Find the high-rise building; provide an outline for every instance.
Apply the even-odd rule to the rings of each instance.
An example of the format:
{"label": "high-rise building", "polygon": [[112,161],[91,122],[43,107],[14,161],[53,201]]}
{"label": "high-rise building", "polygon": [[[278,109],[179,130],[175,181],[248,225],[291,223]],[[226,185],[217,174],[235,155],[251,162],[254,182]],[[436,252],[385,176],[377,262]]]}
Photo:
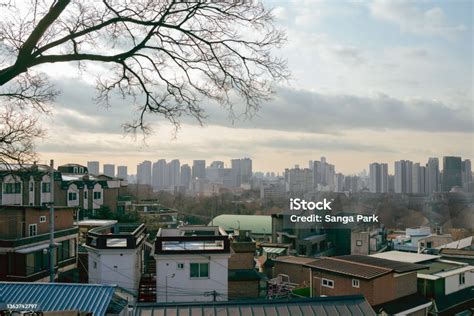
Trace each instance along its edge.
{"label": "high-rise building", "polygon": [[324,188],[331,190],[331,191],[335,189],[335,166],[331,164],[327,163],[326,157],[321,157],[320,161],[313,161],[313,169],[312,167],[313,178],[312,182],[315,189]]}
{"label": "high-rise building", "polygon": [[185,164],[181,166],[180,175],[180,185],[185,187],[188,188],[191,180],[191,167],[187,164]]}
{"label": "high-rise building", "polygon": [[98,175],[100,170],[99,171],[100,165],[99,161],[88,161],[87,163],[88,173],[94,175]]}
{"label": "high-rise building", "polygon": [[429,194],[440,191],[440,179],[439,162],[438,158],[434,158],[432,157],[428,159],[428,163],[426,165],[426,192]]}
{"label": "high-rise building", "polygon": [[244,158],[240,159],[231,159],[231,167],[232,171],[231,172],[233,180],[233,187],[239,187],[243,184],[247,184],[251,182],[251,180],[253,173],[252,160],[249,158]]}
{"label": "high-rise building", "polygon": [[443,178],[442,176],[443,184],[443,191],[448,192],[455,186],[462,187],[462,161],[461,157],[445,156],[447,157],[443,157]]}
{"label": "high-rise building", "polygon": [[412,192],[416,194],[425,194],[429,191],[427,191],[426,178],[426,168],[425,166],[421,166],[420,163],[415,163],[414,165],[413,163],[412,178]]}
{"label": "high-rise building", "polygon": [[165,159],[161,159],[153,163],[152,172],[152,185],[154,190],[156,191],[163,190],[167,188],[169,184],[169,174],[167,170],[167,163]]}
{"label": "high-rise building", "polygon": [[115,175],[115,165],[113,164],[104,164],[103,167],[103,174],[110,177],[114,177]]}
{"label": "high-rise building", "polygon": [[406,160],[395,161],[395,193],[412,193],[412,183],[413,185],[412,176],[413,165],[412,161]]}
{"label": "high-rise building", "polygon": [[167,170],[169,182],[167,185],[168,188],[174,188],[174,187],[179,185],[180,183],[180,161],[177,159],[173,160],[167,164]]}
{"label": "high-rise building", "polygon": [[311,191],[313,187],[312,178],[313,180],[313,174],[311,170],[306,168],[304,169],[300,169],[299,166],[295,166],[295,168],[289,169],[285,169],[285,177],[286,191],[294,193],[305,193]]}
{"label": "high-rise building", "polygon": [[370,192],[375,193],[388,193],[388,164],[384,163],[373,163],[369,165],[369,186]]}
{"label": "high-rise building", "polygon": [[343,192],[344,190],[344,178],[345,178],[343,174],[341,173],[337,173],[335,177],[335,192]]}
{"label": "high-rise building", "polygon": [[204,160],[193,160],[192,173],[192,178],[195,179],[205,179],[206,175],[206,161]]}
{"label": "high-rise building", "polygon": [[473,180],[472,175],[471,162],[469,159],[465,159],[467,160],[462,161],[462,179],[463,187],[466,187],[470,182],[471,184]]}
{"label": "high-rise building", "polygon": [[141,163],[137,166],[137,184],[147,185],[151,185],[151,161],[146,160]]}
{"label": "high-rise building", "polygon": [[209,168],[217,169],[224,168],[224,162],[222,161],[214,161],[210,164]]}
{"label": "high-rise building", "polygon": [[117,169],[117,177],[123,179],[123,180],[127,180],[128,178],[128,170],[127,166],[118,166]]}

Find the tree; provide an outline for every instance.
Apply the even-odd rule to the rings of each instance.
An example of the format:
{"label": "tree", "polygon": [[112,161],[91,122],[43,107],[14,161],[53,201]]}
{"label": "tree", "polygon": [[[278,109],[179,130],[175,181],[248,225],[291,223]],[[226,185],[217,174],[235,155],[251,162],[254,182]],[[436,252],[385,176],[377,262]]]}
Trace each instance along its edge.
{"label": "tree", "polygon": [[245,102],[246,114],[253,114],[264,100],[271,96],[273,83],[288,77],[286,62],[272,55],[272,49],[281,45],[285,39],[284,34],[274,27],[271,11],[260,2],[219,0],[212,1],[142,0],[130,1],[120,0],[85,1],[77,0],[37,0],[33,1],[5,1],[1,6],[0,43],[0,99],[5,104],[13,103],[16,109],[30,107],[41,113],[48,112],[48,105],[57,94],[48,77],[42,71],[44,65],[55,63],[75,63],[81,71],[96,75],[97,102],[109,106],[115,94],[130,101],[138,109],[132,120],[124,124],[125,130],[150,132],[149,113],[163,116],[178,128],[183,116],[192,116],[202,124],[206,116],[200,104],[204,100],[216,101],[233,114],[233,98],[240,98]]}

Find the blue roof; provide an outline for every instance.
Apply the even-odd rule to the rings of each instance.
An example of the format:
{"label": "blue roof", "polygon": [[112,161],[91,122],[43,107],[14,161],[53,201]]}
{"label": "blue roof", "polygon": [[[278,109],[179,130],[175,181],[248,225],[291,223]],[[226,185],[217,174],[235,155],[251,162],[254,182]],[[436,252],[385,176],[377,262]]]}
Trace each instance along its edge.
{"label": "blue roof", "polygon": [[[77,284],[51,283],[42,283],[0,282],[0,305],[7,304],[21,304],[18,310],[51,311],[73,311],[88,312],[98,316],[105,314],[115,292],[117,286],[113,285]],[[25,304],[32,304],[31,306],[23,305]]]}

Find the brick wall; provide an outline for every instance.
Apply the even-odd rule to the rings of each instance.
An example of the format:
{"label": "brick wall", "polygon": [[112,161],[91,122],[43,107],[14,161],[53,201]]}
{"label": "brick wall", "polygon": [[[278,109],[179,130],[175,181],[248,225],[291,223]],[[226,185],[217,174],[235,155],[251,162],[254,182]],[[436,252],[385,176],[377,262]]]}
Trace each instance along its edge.
{"label": "brick wall", "polygon": [[228,296],[229,300],[240,299],[253,298],[257,298],[259,295],[259,281],[228,281]]}
{"label": "brick wall", "polygon": [[310,269],[301,265],[301,264],[286,263],[275,261],[273,269],[273,277],[275,277],[279,274],[285,274],[289,276],[291,283],[297,283],[299,287],[304,287],[309,286],[310,282]]}

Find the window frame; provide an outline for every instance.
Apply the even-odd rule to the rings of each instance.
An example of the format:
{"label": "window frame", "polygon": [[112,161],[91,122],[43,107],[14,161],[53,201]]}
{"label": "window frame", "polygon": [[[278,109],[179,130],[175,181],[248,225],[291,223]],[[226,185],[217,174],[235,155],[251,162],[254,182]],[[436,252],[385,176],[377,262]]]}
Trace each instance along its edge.
{"label": "window frame", "polygon": [[327,279],[325,278],[321,278],[321,285],[328,288],[334,288],[334,280]]}
{"label": "window frame", "polygon": [[45,215],[41,215],[43,216],[40,216],[39,221],[41,223],[45,223],[46,221],[47,220]]}
{"label": "window frame", "polygon": [[[206,263],[190,263],[190,279],[209,279],[210,273],[209,274],[210,266],[209,262]],[[202,275],[201,266],[203,266],[206,265],[207,267],[207,275],[204,276]],[[193,270],[192,266],[197,264],[198,270],[197,276],[193,276]]]}
{"label": "window frame", "polygon": [[178,270],[184,270],[184,263],[177,263],[176,268]]}
{"label": "window frame", "polygon": [[465,285],[466,283],[465,273],[460,273],[458,278],[459,284],[460,285]]}
{"label": "window frame", "polygon": [[355,288],[360,288],[360,280],[358,279],[352,279],[352,287]]}
{"label": "window frame", "polygon": [[[37,228],[37,224],[35,223],[33,224],[29,224],[28,227],[28,236],[30,237],[37,236],[38,232]],[[32,231],[31,228],[34,227],[34,234],[31,234]]]}

